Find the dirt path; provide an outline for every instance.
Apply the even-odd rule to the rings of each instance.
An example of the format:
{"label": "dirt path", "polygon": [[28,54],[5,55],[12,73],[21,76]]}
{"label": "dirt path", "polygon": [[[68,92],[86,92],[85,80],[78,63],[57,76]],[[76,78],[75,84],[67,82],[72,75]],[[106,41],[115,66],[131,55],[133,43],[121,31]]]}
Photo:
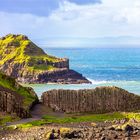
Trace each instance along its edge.
{"label": "dirt path", "polygon": [[33,121],[42,119],[42,116],[47,115],[60,117],[64,117],[64,113],[57,112],[53,112],[52,109],[48,108],[42,104],[40,103],[38,104],[37,104],[32,108],[31,113],[32,118],[21,119],[21,120],[13,122],[10,122],[6,124],[7,126],[21,124],[31,122]]}
{"label": "dirt path", "polygon": [[60,117],[64,117],[66,115],[63,113],[59,112],[55,112],[50,108],[47,107],[41,103],[38,104],[37,103],[31,111],[31,114],[33,118],[42,118],[42,116],[47,115]]}

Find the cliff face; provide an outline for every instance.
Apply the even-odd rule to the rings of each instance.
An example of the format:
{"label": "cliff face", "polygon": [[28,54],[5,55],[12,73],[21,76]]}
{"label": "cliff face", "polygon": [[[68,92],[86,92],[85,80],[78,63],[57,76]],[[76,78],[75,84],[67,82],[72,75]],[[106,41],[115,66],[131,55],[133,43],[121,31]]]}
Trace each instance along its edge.
{"label": "cliff face", "polygon": [[18,117],[24,118],[29,117],[30,114],[29,111],[33,104],[34,104],[39,101],[34,91],[30,88],[23,87],[17,83],[14,79],[9,77],[4,74],[0,73],[0,112],[6,112],[11,114],[12,113],[16,113]]}
{"label": "cliff face", "polygon": [[[72,73],[69,69],[69,60],[66,58],[58,58],[47,54],[24,35],[16,35],[10,34],[0,39],[0,70],[7,74],[8,75],[13,77],[17,79],[17,81],[24,83],[40,83],[44,82],[45,83],[50,82],[71,83],[80,83],[89,83],[89,81],[81,75],[79,73],[75,72]],[[65,73],[65,77],[62,72],[63,70]],[[55,78],[55,80],[51,79]],[[66,79],[70,78],[69,79],[69,80]]]}
{"label": "cliff face", "polygon": [[6,112],[11,114],[12,113],[16,113],[17,115],[18,116],[22,118],[27,117],[29,117],[29,113],[28,110],[26,110],[23,106],[23,97],[18,94],[15,92],[6,88],[0,86],[0,112]]}
{"label": "cliff face", "polygon": [[84,112],[103,113],[118,111],[133,111],[140,110],[140,96],[135,95],[128,92],[122,89],[115,87],[99,87],[99,88],[83,90],[53,90],[43,93],[42,98],[43,104],[54,109],[55,110],[63,111],[69,113],[80,113]]}

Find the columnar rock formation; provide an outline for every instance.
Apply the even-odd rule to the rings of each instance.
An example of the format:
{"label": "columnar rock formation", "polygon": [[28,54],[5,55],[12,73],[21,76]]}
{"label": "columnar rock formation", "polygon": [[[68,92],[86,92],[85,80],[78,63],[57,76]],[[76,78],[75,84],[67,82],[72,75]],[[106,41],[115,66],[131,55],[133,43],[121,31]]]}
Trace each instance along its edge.
{"label": "columnar rock formation", "polygon": [[116,87],[98,87],[94,89],[74,90],[53,90],[43,93],[42,98],[43,104],[44,104],[49,107],[50,107],[55,110],[63,111],[69,113],[76,113],[80,112],[80,113],[84,112],[103,113],[118,111],[133,111],[140,110],[140,96],[136,95],[135,95],[124,90]]}
{"label": "columnar rock formation", "polygon": [[6,112],[12,114],[12,113],[16,113],[17,115],[18,116],[22,118],[24,117],[28,117],[29,115],[28,109],[27,111],[23,106],[23,97],[15,92],[11,90],[0,86],[0,112]]}

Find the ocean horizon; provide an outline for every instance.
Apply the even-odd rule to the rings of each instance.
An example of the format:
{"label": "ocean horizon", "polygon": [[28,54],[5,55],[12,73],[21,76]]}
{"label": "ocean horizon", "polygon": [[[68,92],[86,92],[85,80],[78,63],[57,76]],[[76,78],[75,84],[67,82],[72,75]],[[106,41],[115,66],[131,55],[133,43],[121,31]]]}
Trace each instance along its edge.
{"label": "ocean horizon", "polygon": [[43,91],[44,92],[53,89],[80,89],[93,88],[101,86],[116,86],[124,89],[132,93],[134,93],[140,95],[140,62],[139,64],[140,56],[140,48],[135,47],[135,48],[130,47],[112,48],[114,47],[88,48],[60,48],[56,47],[58,48],[47,48],[43,50],[45,50],[47,54],[53,55],[59,57],[65,58],[69,58],[70,62],[70,69],[74,69],[80,73],[92,82],[92,84],[35,84],[27,85],[32,87],[38,95],[40,98]]}

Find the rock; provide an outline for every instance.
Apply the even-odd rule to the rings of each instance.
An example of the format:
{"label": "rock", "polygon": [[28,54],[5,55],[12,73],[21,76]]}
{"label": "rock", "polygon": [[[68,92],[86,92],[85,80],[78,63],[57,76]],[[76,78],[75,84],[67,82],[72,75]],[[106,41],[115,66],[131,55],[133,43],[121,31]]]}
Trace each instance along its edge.
{"label": "rock", "polygon": [[118,135],[116,135],[112,138],[117,139],[118,139]]}
{"label": "rock", "polygon": [[138,121],[133,118],[128,121],[131,123],[138,123],[136,122]]}
{"label": "rock", "polygon": [[125,137],[130,137],[131,135],[131,133],[129,131],[125,133]]}
{"label": "rock", "polygon": [[129,125],[126,125],[125,130],[125,132],[132,132],[133,130],[133,126]]}
{"label": "rock", "polygon": [[121,122],[119,123],[124,124],[130,120],[127,118],[125,118],[119,121]]}
{"label": "rock", "polygon": [[113,120],[113,122],[112,120],[113,124],[119,124],[120,123],[119,120]]}
{"label": "rock", "polygon": [[[124,90],[116,87],[98,87],[94,89],[74,90],[51,90],[46,92],[42,94],[42,98],[43,104],[47,106],[52,108],[52,109],[56,110],[56,108],[67,113],[83,113],[87,112],[102,113],[118,111],[133,111],[140,110],[140,96],[136,95],[135,95]],[[127,120],[123,120],[123,124],[125,121]],[[120,120],[119,123],[117,124],[120,124]]]}
{"label": "rock", "polygon": [[95,123],[91,123],[92,128],[93,127],[97,127],[97,124]]}
{"label": "rock", "polygon": [[106,137],[101,137],[101,140],[106,140]]}
{"label": "rock", "polygon": [[132,138],[129,137],[125,138],[125,140],[132,140],[130,139]]}
{"label": "rock", "polygon": [[[5,74],[0,73],[0,81],[2,81],[8,85],[9,85],[8,87],[0,84],[0,112],[5,112],[11,114],[15,113],[18,117],[23,118],[29,117],[30,115],[29,110],[32,106],[34,104],[39,101],[34,91],[29,88],[22,87],[22,86],[17,83],[14,79],[10,77],[5,75]],[[33,98],[28,103],[27,105],[27,100],[30,98]],[[26,101],[26,106],[25,104]],[[23,94],[24,92],[24,96]]]}
{"label": "rock", "polygon": [[96,133],[95,136],[96,138],[100,138],[102,135],[101,133]]}
{"label": "rock", "polygon": [[[59,140],[67,140],[71,139],[76,140],[102,140],[100,139],[107,140],[127,140],[131,139],[138,140],[140,139],[140,135],[138,134],[130,136],[125,136],[125,131],[121,131],[121,132],[109,130],[104,129],[101,133],[95,133],[94,129],[101,129],[100,125],[93,129],[92,127],[88,128],[87,131],[84,131],[84,128],[87,127],[86,125],[82,128],[78,128],[77,125],[74,125],[70,124],[69,127],[67,123],[66,125],[67,127],[62,127],[61,129],[61,125],[56,125],[58,126],[52,125],[48,126],[32,127],[28,129],[24,129],[11,131],[7,130],[3,131],[0,131],[0,139],[4,138],[6,140],[6,139],[9,140],[9,139],[14,140],[32,140],[34,137],[34,140],[49,140],[50,135],[52,135],[51,138]],[[102,127],[103,126],[107,124],[102,123]]]}
{"label": "rock", "polygon": [[114,130],[116,129],[112,126],[107,127],[109,128],[105,128],[108,130]]}
{"label": "rock", "polygon": [[133,135],[137,135],[139,131],[140,130],[135,130],[134,132],[133,130]]}
{"label": "rock", "polygon": [[0,39],[0,47],[3,51],[0,52],[0,70],[3,72],[7,75],[14,77],[18,82],[23,83],[58,83],[73,84],[88,83],[92,83],[88,80],[81,74],[73,70],[69,69],[69,59],[65,58],[58,58],[47,54],[40,48],[30,40],[29,40],[27,36],[23,35],[16,35],[10,34]]}
{"label": "rock", "polygon": [[114,130],[119,131],[123,131],[122,128],[117,128]]}
{"label": "rock", "polygon": [[73,139],[79,139],[84,137],[83,133],[80,131],[71,131],[73,132],[66,133],[64,137],[64,138]]}

